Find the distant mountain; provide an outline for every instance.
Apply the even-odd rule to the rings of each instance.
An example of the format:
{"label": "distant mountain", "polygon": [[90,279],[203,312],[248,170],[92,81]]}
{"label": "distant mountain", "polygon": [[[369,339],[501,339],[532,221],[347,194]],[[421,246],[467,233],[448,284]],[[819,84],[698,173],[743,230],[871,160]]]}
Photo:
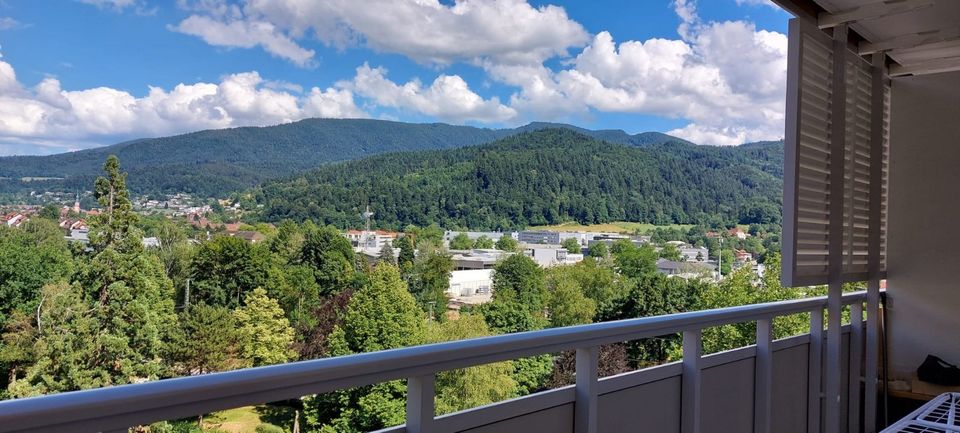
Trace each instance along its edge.
{"label": "distant mountain", "polygon": [[67,191],[89,189],[107,155],[116,154],[130,175],[128,185],[136,193],[187,192],[203,196],[219,196],[256,185],[267,180],[287,176],[328,163],[355,159],[390,152],[456,148],[486,143],[523,132],[559,127],[575,130],[593,137],[616,143],[640,146],[686,141],[660,133],[646,133],[631,135],[619,130],[592,131],[565,124],[535,123],[513,129],[492,129],[434,123],[416,124],[366,119],[306,119],[294,123],[265,127],[248,127],[203,131],[168,137],[135,140],[104,147],[54,155],[0,157],[0,194],[39,190],[56,190]]}
{"label": "distant mountain", "polygon": [[253,196],[263,207],[262,217],[268,220],[306,219],[343,226],[359,226],[361,210],[369,204],[379,227],[400,228],[408,224],[424,225],[437,223],[446,228],[505,229],[573,221],[588,224],[620,220],[659,223],[692,223],[716,221],[748,223],[780,223],[783,146],[780,142],[758,143],[737,147],[697,146],[681,140],[652,140],[645,146],[617,144],[599,140],[570,128],[535,130],[517,134],[487,144],[456,149],[393,153],[327,166],[282,180],[271,181],[253,190]]}

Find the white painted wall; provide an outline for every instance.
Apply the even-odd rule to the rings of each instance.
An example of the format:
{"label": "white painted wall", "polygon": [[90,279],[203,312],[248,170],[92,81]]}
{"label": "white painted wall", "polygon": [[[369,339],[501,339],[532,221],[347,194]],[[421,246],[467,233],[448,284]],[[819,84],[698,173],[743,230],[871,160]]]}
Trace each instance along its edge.
{"label": "white painted wall", "polygon": [[891,148],[888,237],[888,281],[891,373],[896,377],[909,377],[928,353],[936,354],[953,363],[960,364],[960,247],[960,180],[960,72],[897,79],[893,81],[891,117]]}

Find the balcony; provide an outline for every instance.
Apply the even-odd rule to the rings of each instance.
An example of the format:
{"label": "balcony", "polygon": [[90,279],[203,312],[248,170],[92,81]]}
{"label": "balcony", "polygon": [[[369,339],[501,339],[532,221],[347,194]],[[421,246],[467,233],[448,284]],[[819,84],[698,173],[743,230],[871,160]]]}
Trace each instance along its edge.
{"label": "balcony", "polygon": [[[838,405],[825,404],[821,391],[825,376],[824,312],[829,299],[822,297],[692,312],[503,335],[227,372],[0,402],[0,432],[127,432],[128,427],[247,405],[270,402],[399,379],[407,380],[407,425],[388,428],[382,432],[521,432],[526,431],[587,433],[629,431],[674,432],[796,432],[819,431],[823,413],[834,407],[850,431],[858,431],[861,424],[861,362],[877,353],[864,350],[863,307],[867,299],[865,291],[843,295],[841,304],[850,306],[852,322],[842,328],[842,379],[845,384]],[[434,414],[434,379],[437,372],[565,350],[576,350],[576,384],[439,417]],[[684,360],[604,378],[598,378],[598,349],[602,345],[682,332]],[[701,351],[701,331],[709,327],[752,322],[757,324],[757,345],[704,356]],[[808,312],[812,333],[772,341],[774,318]]]}

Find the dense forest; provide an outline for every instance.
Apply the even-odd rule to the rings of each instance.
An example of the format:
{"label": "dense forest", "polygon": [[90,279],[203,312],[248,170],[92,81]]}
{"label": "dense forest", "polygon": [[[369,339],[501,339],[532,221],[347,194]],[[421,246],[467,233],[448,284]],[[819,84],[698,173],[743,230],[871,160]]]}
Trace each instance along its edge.
{"label": "dense forest", "polygon": [[[587,258],[576,265],[542,268],[524,254],[510,254],[495,265],[492,301],[454,313],[447,310],[446,292],[454,264],[438,226],[410,227],[375,260],[356,254],[342,232],[331,226],[283,221],[275,227],[263,224],[264,241],[253,243],[225,235],[190,239],[186,222],[134,214],[120,162],[112,156],[92,188],[103,212],[90,218],[90,244],[67,244],[54,218],[39,215],[19,227],[0,227],[0,400],[185,376],[499,334],[795,298],[823,292],[819,289],[794,290],[779,285],[779,254],[766,255],[766,272],[759,279],[749,266],[730,272],[721,282],[670,278],[656,271],[656,260],[668,251],[624,240],[603,248],[592,248]],[[290,433],[297,424],[302,432],[362,432],[404,423],[406,386],[400,380],[244,409],[262,423],[243,432]],[[562,352],[438,373],[436,380],[436,410],[441,415],[573,383],[574,352]],[[541,137],[539,158],[549,166],[557,149],[545,142],[564,143],[565,157],[584,162],[583,148],[602,147],[627,164],[654,157],[588,139],[571,132],[549,131],[476,149],[480,155],[498,149],[491,162],[530,156],[532,137]],[[668,336],[608,345],[600,349],[600,375],[605,376],[675,360],[680,356],[680,335]],[[756,333],[753,322],[704,329],[703,350],[708,353],[753,344]],[[221,433],[215,413],[157,423],[132,430],[154,433]],[[809,332],[809,318],[796,315],[774,320],[776,338]],[[479,166],[459,167],[458,152],[437,152],[448,160],[426,158],[421,164],[457,166],[456,174]],[[529,168],[520,160],[517,166],[497,165],[508,171],[489,171],[491,179]],[[660,231],[653,236],[672,241],[685,234]],[[157,236],[160,245],[145,248],[142,236]],[[495,247],[515,253],[516,243],[497,241]],[[697,159],[694,147],[686,157]]]}
{"label": "dense forest", "polygon": [[572,221],[588,224],[622,220],[667,224],[671,223],[722,224],[779,224],[783,149],[780,142],[759,143],[727,148],[694,145],[675,141],[649,144],[639,147],[601,141],[568,129],[547,129],[510,136],[490,144],[447,150],[394,153],[338,164],[328,165],[300,176],[269,182],[251,192],[262,208],[261,218],[268,220],[312,220],[344,227],[360,225],[360,212],[369,204],[379,226],[397,229],[407,225],[438,224],[449,229],[482,229],[499,230]]}
{"label": "dense forest", "polygon": [[[492,129],[442,124],[416,124],[367,119],[307,119],[298,122],[268,127],[248,127],[203,131],[169,137],[141,139],[99,148],[46,156],[22,156],[0,157],[0,197],[10,197],[38,190],[74,191],[87,189],[97,175],[102,161],[110,154],[121,158],[131,175],[130,189],[134,194],[189,193],[203,197],[223,197],[229,193],[251,187],[264,181],[312,169],[326,163],[351,160],[388,152],[455,148],[479,144],[524,132],[552,127],[569,128],[608,141],[637,146],[649,145],[681,140],[664,134],[652,132],[631,135],[619,130],[592,131],[568,125],[535,123],[513,129]],[[43,180],[23,178],[52,178]]]}

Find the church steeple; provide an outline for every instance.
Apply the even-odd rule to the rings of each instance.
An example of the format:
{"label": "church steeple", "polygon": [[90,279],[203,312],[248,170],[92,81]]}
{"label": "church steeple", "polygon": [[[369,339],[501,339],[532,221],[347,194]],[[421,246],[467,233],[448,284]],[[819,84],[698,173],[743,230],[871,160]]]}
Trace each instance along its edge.
{"label": "church steeple", "polygon": [[80,213],[81,209],[80,210],[80,205],[79,192],[77,192],[75,201],[72,210],[76,213]]}

